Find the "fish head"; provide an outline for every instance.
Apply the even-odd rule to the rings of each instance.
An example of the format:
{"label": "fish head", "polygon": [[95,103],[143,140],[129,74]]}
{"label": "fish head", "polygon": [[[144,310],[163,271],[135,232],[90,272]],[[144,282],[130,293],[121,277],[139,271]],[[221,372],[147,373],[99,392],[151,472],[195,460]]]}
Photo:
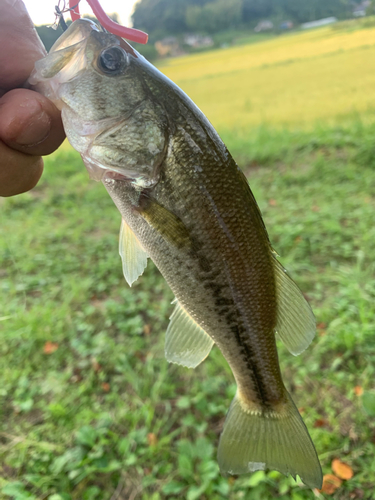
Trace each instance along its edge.
{"label": "fish head", "polygon": [[104,175],[112,175],[123,176],[139,187],[150,187],[158,181],[159,167],[165,154],[168,131],[168,118],[162,106],[150,89],[149,82],[154,80],[151,74],[158,71],[124,40],[117,36],[103,31],[92,21],[81,19],[72,23],[66,32],[59,38],[45,58],[37,62],[29,81],[33,88],[52,100],[61,111],[65,130],[69,141],[81,154],[91,176],[97,180],[102,180]]}

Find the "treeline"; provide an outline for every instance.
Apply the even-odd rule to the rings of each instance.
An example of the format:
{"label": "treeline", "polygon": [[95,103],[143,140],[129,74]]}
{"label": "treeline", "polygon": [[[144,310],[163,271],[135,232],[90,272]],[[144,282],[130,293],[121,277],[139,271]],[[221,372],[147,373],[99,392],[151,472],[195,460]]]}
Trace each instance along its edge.
{"label": "treeline", "polygon": [[212,33],[231,28],[254,27],[260,21],[266,19],[276,21],[290,20],[296,24],[332,16],[342,19],[351,17],[354,6],[362,0],[140,0],[136,5],[132,18],[134,27],[145,30],[150,34],[158,37],[169,34],[173,34],[190,31]]}

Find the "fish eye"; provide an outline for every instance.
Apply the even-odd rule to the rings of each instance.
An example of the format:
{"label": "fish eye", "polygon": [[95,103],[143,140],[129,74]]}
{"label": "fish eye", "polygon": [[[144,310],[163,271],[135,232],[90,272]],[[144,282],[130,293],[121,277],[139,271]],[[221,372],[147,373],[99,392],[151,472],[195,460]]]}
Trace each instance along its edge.
{"label": "fish eye", "polygon": [[104,73],[113,75],[119,73],[126,66],[127,62],[127,56],[125,51],[120,47],[115,46],[103,50],[99,57],[99,67]]}

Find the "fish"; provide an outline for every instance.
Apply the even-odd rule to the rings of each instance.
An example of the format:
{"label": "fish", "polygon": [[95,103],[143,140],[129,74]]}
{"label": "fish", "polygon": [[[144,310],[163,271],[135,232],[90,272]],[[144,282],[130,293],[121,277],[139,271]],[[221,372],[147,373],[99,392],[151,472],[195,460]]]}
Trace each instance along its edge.
{"label": "fish", "polygon": [[175,307],[166,333],[165,352],[167,361],[192,368],[198,366],[209,354],[214,343],[219,348],[232,370],[237,386],[237,392],[230,406],[219,441],[217,458],[222,475],[238,475],[260,470],[276,470],[301,480],[310,488],[322,488],[322,471],[316,450],[306,427],[282,379],[276,344],[277,335],[293,355],[298,355],[308,347],[315,335],[315,320],[312,310],[297,286],[280,263],[271,245],[261,213],[247,180],[210,122],[186,94],[124,40],[103,30],[92,21],[81,19],[73,23],[57,41],[47,56],[36,63],[30,82],[34,88],[52,100],[61,111],[65,130],[69,141],[80,154],[92,178],[103,183],[122,216],[119,247],[125,277],[130,286],[143,272],[150,257],[175,294]]}

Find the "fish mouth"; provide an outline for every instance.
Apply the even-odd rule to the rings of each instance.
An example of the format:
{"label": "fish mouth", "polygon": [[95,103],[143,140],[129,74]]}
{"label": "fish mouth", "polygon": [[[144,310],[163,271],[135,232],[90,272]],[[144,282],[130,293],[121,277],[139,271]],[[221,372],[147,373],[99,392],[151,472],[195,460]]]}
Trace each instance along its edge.
{"label": "fish mouth", "polygon": [[50,54],[72,46],[78,43],[88,39],[93,31],[100,32],[102,31],[98,25],[92,21],[88,19],[79,19],[72,24],[58,39],[53,45],[48,53]]}
{"label": "fish mouth", "polygon": [[86,66],[85,48],[92,33],[100,31],[99,27],[92,21],[85,19],[81,19],[74,22],[69,28],[55,43],[50,50],[47,56],[35,63],[35,68],[29,80],[32,85],[56,77],[60,84],[69,81],[81,70]]}
{"label": "fish mouth", "polygon": [[35,63],[35,67],[28,80],[28,84],[35,90],[43,94],[55,103],[55,104],[61,110],[61,105],[58,93],[60,85],[71,81],[83,71],[87,65],[85,50],[89,39],[92,33],[100,31],[99,27],[92,21],[85,19],[81,19],[74,22],[68,29],[55,43],[50,50],[48,55]]}
{"label": "fish mouth", "polygon": [[[29,79],[29,83],[33,86],[41,82],[52,79],[56,80],[59,84],[69,82],[83,70],[88,65],[92,64],[96,51],[100,51],[107,46],[112,45],[118,45],[122,47],[126,53],[131,55],[135,58],[138,57],[137,53],[126,41],[119,37],[110,33],[104,32],[100,26],[96,25],[93,21],[86,19],[79,19],[72,24],[60,37],[51,48],[47,56],[35,63],[35,68]],[[86,55],[86,48],[88,48],[88,52]]]}

